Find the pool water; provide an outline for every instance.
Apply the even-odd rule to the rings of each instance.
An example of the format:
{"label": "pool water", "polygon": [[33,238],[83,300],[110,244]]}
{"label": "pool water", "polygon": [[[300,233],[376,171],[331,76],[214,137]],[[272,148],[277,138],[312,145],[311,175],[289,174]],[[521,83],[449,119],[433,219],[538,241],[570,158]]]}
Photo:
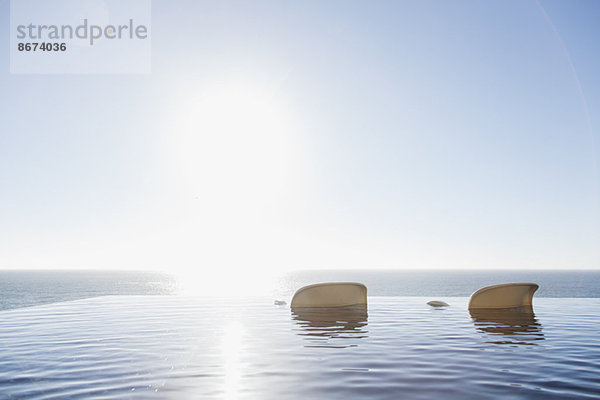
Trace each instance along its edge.
{"label": "pool water", "polygon": [[107,399],[215,399],[230,398],[253,399],[292,399],[307,398],[336,399],[531,398],[598,398],[600,394],[600,299],[552,298],[534,298],[535,315],[519,313],[482,313],[470,315],[466,308],[468,298],[443,298],[451,307],[435,309],[425,303],[433,298],[411,297],[369,297],[368,308],[351,307],[335,310],[290,310],[289,306],[276,306],[270,298],[236,299],[205,299],[175,296],[107,296],[0,312],[0,399],[65,399],[84,398]]}

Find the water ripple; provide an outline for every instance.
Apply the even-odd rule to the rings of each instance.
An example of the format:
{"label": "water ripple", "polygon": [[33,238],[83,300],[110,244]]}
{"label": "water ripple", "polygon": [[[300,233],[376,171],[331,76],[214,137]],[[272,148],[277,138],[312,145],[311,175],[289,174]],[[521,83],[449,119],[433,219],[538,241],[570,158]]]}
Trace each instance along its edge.
{"label": "water ripple", "polygon": [[221,398],[264,399],[325,398],[330,399],[367,398],[374,399],[489,398],[508,397],[557,398],[597,398],[600,394],[600,343],[597,333],[600,299],[536,299],[535,314],[468,314],[465,298],[451,298],[452,307],[433,311],[423,298],[371,297],[368,307],[330,310],[292,310],[273,306],[271,299],[217,300],[212,302],[184,297],[110,296],[0,312],[0,399],[138,399]]}

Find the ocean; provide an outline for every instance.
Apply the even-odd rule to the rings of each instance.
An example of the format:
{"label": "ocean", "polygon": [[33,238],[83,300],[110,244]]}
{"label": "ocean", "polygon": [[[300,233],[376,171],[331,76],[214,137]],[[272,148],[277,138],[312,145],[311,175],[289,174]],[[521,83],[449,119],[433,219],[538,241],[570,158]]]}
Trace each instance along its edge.
{"label": "ocean", "polygon": [[[368,287],[368,296],[402,296],[465,297],[484,286],[512,282],[533,282],[541,285],[534,297],[573,298],[600,298],[600,272],[594,271],[490,271],[404,270],[400,271],[380,270],[313,270],[282,273],[274,279],[271,287],[254,294],[258,296],[270,296],[287,301],[299,287],[312,283],[334,281],[354,281],[363,283]],[[160,272],[117,271],[0,271],[0,310],[16,308],[109,295],[179,295],[181,284],[176,275]],[[231,279],[236,279],[234,274]]]}
{"label": "ocean", "polygon": [[[125,272],[20,271],[0,273],[2,308],[0,312],[0,399],[8,399],[290,399],[495,399],[499,398],[590,399],[600,398],[600,341],[597,334],[600,323],[599,272],[356,271],[307,271],[282,274],[269,292],[250,297],[203,297],[180,293],[177,278],[163,273]],[[289,297],[303,284],[332,280],[365,282],[369,290],[368,306],[310,310],[290,310]],[[477,312],[467,310],[468,295],[483,285],[530,280],[541,285],[534,298],[534,314],[515,311]],[[450,307],[431,308],[426,301],[434,299],[446,301]],[[273,304],[275,298],[289,302],[284,305]]]}

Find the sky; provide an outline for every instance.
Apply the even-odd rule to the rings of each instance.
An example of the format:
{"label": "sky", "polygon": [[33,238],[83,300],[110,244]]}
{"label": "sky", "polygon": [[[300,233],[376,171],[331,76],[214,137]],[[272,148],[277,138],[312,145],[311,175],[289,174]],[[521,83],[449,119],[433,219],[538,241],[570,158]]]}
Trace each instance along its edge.
{"label": "sky", "polygon": [[317,268],[462,269],[600,269],[600,15],[598,1],[459,1],[443,2],[395,1],[370,3],[354,1],[152,1],[152,73],[136,75],[18,75],[9,73],[9,1],[0,1],[0,95],[0,269],[148,269],[201,274],[217,271],[224,275]]}

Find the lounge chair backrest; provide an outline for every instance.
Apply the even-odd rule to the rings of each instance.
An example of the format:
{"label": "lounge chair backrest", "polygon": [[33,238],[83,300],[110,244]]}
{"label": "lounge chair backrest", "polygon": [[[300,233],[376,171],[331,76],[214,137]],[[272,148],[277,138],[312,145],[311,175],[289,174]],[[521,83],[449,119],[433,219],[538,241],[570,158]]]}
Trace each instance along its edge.
{"label": "lounge chair backrest", "polygon": [[334,307],[356,305],[367,305],[367,300],[366,295],[367,291],[366,286],[360,283],[346,282],[334,282],[330,283],[323,283],[310,285],[303,287],[296,291],[291,302],[291,307]]}
{"label": "lounge chair backrest", "polygon": [[497,309],[523,307],[531,307],[533,295],[539,286],[534,283],[511,283],[489,286],[478,290],[471,295],[468,308],[471,309],[483,308],[492,309]]}

